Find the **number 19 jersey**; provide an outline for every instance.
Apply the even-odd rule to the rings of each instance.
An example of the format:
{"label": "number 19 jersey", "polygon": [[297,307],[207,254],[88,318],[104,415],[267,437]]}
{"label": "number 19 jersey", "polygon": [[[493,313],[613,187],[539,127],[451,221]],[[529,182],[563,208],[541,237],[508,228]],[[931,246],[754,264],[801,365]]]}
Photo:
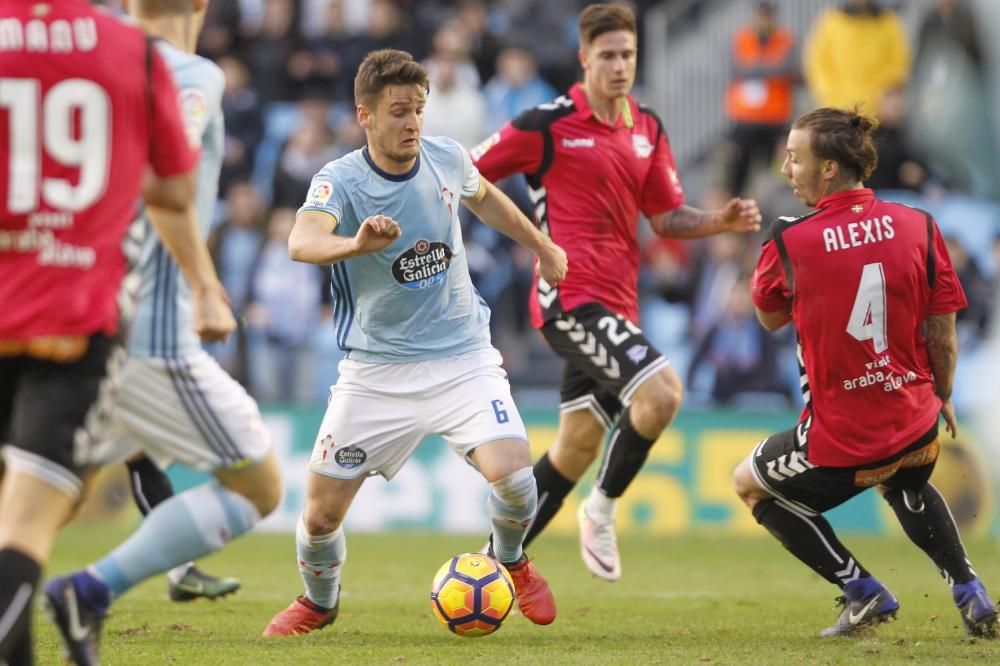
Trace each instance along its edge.
{"label": "number 19 jersey", "polygon": [[199,155],[188,143],[179,110],[175,85],[160,56],[148,46],[144,32],[81,0],[50,0],[46,2],[0,0],[0,339],[21,340],[45,336],[114,334],[119,324],[118,291],[127,268],[123,240],[136,211],[136,205],[147,163],[163,178],[191,171]]}
{"label": "number 19 jersey", "polygon": [[905,448],[936,423],[942,402],[934,393],[934,381],[922,328],[927,316],[953,313],[968,305],[938,228],[929,213],[876,199],[870,189],[838,192],[819,201],[815,212],[797,219],[782,218],[773,225],[771,237],[765,244],[752,281],[753,299],[760,310],[776,312],[790,309],[799,339],[799,359],[805,408],[799,422],[798,437],[811,463],[824,466],[846,467],[884,459]]}

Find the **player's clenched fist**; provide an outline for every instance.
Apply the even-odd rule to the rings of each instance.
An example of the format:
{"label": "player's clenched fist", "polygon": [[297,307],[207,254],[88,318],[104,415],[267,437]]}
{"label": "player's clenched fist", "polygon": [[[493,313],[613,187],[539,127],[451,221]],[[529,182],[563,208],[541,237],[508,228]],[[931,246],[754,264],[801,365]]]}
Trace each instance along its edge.
{"label": "player's clenched fist", "polygon": [[550,242],[545,250],[538,255],[539,259],[538,270],[539,276],[543,279],[550,285],[554,286],[561,282],[565,278],[567,270],[567,257],[565,252],[560,246]]}
{"label": "player's clenched fist", "polygon": [[722,209],[722,217],[729,231],[744,232],[754,232],[759,230],[762,218],[757,202],[752,199],[733,198],[727,202],[726,206]]}
{"label": "player's clenched fist", "polygon": [[355,237],[358,254],[365,254],[377,252],[389,246],[394,240],[400,236],[401,231],[398,222],[387,216],[381,215],[374,215],[365,219],[361,225]]}
{"label": "player's clenched fist", "polygon": [[232,312],[228,297],[223,287],[220,283],[213,288],[201,290],[193,290],[192,295],[192,306],[195,331],[203,342],[224,342],[236,328],[236,322]]}

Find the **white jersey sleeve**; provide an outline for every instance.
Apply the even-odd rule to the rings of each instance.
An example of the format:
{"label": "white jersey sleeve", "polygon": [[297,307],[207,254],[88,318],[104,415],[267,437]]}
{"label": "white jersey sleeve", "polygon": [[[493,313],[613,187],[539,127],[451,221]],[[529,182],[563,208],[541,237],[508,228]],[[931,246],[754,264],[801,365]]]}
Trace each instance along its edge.
{"label": "white jersey sleeve", "polygon": [[461,152],[463,173],[462,176],[462,184],[461,198],[466,199],[475,197],[479,192],[481,184],[481,176],[479,170],[474,164],[467,149],[456,142],[457,149]]}

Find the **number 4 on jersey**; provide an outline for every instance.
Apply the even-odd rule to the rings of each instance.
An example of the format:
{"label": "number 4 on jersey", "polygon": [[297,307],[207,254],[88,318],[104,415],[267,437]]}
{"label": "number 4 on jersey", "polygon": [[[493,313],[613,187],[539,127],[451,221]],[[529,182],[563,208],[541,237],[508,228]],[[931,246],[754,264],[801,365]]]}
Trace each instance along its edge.
{"label": "number 4 on jersey", "polygon": [[887,335],[885,278],[882,262],[864,265],[864,268],[846,331],[858,341],[872,340],[875,353],[880,354],[888,349]]}

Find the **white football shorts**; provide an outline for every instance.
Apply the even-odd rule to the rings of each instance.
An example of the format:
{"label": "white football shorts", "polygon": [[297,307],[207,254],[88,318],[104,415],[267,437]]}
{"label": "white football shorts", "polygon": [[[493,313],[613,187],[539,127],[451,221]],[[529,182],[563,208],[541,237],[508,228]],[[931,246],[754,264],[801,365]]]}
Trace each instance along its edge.
{"label": "white football shorts", "polygon": [[96,448],[93,461],[106,464],[142,452],[163,469],[175,461],[204,472],[247,467],[262,460],[271,450],[270,436],[263,423],[258,406],[241,385],[224,371],[208,353],[200,352],[193,355],[174,359],[131,356],[126,361],[111,409],[109,424],[101,437],[103,445]]}
{"label": "white football shorts", "polygon": [[424,438],[429,435],[441,435],[459,455],[472,464],[468,456],[478,445],[501,439],[527,440],[526,430],[512,399],[506,373],[501,366],[502,358],[497,350],[491,348],[454,357],[409,363],[374,364],[345,359],[339,364],[340,378],[330,391],[330,400],[315,443],[309,466],[310,471],[335,478],[349,479],[378,474],[390,479],[396,474]]}

